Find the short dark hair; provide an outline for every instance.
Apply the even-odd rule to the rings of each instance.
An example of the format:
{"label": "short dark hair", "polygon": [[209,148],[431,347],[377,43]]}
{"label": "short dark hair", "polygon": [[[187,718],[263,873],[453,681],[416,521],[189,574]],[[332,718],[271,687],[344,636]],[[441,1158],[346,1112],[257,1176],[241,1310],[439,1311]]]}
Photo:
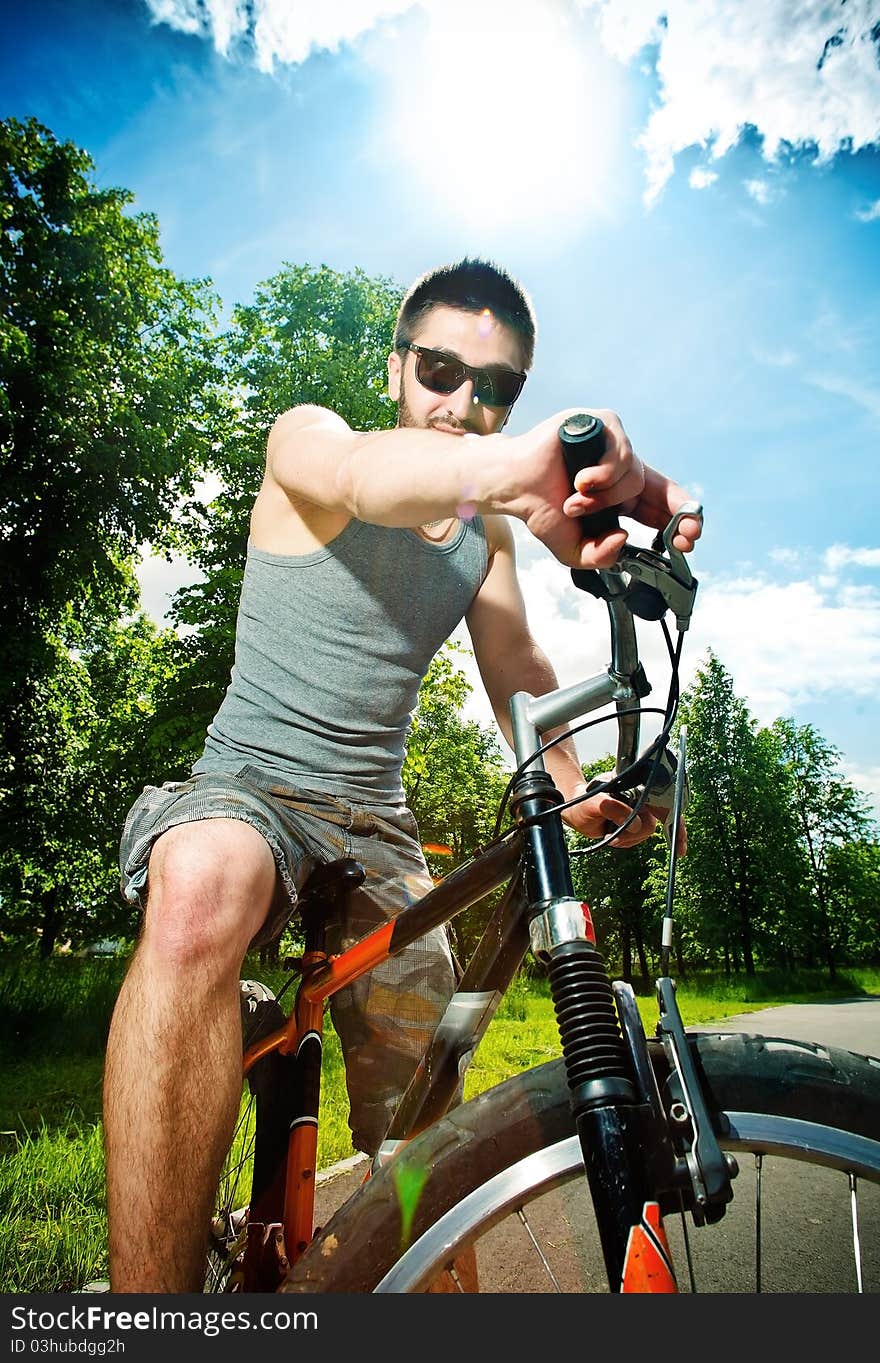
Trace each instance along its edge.
{"label": "short dark hair", "polygon": [[394,332],[393,349],[402,350],[411,339],[427,314],[434,306],[443,305],[477,313],[489,308],[499,322],[509,327],[520,339],[524,368],[529,369],[533,361],[536,333],[536,321],[531,301],[521,284],[494,262],[473,258],[465,258],[459,262],[441,266],[422,275],[408,290],[400,306]]}

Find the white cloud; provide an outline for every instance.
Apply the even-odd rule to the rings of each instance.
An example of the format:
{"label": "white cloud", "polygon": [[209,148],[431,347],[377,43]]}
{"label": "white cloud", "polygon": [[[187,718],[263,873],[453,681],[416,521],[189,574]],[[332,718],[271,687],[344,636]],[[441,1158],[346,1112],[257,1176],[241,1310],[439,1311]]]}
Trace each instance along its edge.
{"label": "white cloud", "polygon": [[784,584],[760,577],[755,579],[718,581],[707,584],[695,615],[690,650],[711,647],[734,677],[738,690],[747,697],[751,708],[762,723],[815,701],[833,697],[874,696],[880,688],[880,592],[866,588],[855,594],[805,579]]}
{"label": "white cloud", "polygon": [[880,567],[880,548],[853,548],[847,545],[837,544],[826,549],[824,556],[824,562],[827,569],[832,573],[836,573],[847,564],[853,564],[864,567]]}
{"label": "white cloud", "polygon": [[790,368],[797,362],[798,356],[793,350],[785,348],[774,352],[768,352],[753,346],[752,353],[755,362],[774,368]]}
{"label": "white cloud", "polygon": [[775,162],[788,147],[814,147],[820,163],[828,160],[844,147],[855,151],[880,141],[877,112],[880,89],[876,41],[870,33],[877,20],[876,0],[850,0],[843,9],[838,0],[770,0],[747,5],[738,0],[578,0],[582,9],[595,11],[604,43],[621,61],[629,62],[649,44],[655,47],[660,96],[639,143],[648,155],[646,201],[654,202],[673,173],[676,154],[698,145],[716,160],[737,144],[747,124],[762,134],[764,156]]}
{"label": "white cloud", "polygon": [[821,390],[846,399],[866,412],[872,418],[880,420],[880,389],[869,384],[833,373],[813,373],[806,376],[809,382]]}
{"label": "white cloud", "polygon": [[146,0],[154,21],[166,23],[180,31],[209,38],[221,55],[228,56],[235,43],[246,38],[252,43],[256,64],[261,71],[272,72],[275,63],[294,64],[304,62],[314,50],[336,51],[341,44],[355,40],[382,20],[401,14],[412,8],[415,0],[326,0],[316,5],[295,4],[288,0]]}
{"label": "white cloud", "polygon": [[771,548],[769,555],[771,561],[787,566],[792,567],[798,565],[802,560],[802,553],[798,550],[781,546]]}
{"label": "white cloud", "polygon": [[761,206],[765,206],[770,203],[773,197],[773,192],[769,184],[766,180],[754,179],[744,180],[744,187],[751,198]]}
{"label": "white cloud", "polygon": [[697,190],[707,188],[717,181],[719,177],[717,172],[711,171],[701,167],[693,169],[689,176],[689,185]]}
{"label": "white cloud", "polygon": [[842,765],[845,777],[863,794],[867,797],[871,807],[870,812],[875,820],[880,821],[880,766],[862,766],[858,764],[844,761]]}
{"label": "white cloud", "polygon": [[866,209],[856,210],[855,215],[860,222],[867,223],[880,219],[880,198],[871,204]]}
{"label": "white cloud", "polygon": [[151,552],[150,546],[144,545],[141,549],[141,556],[136,570],[141,596],[141,607],[160,627],[165,628],[171,624],[168,615],[174,593],[180,588],[202,579],[202,575],[184,555],[175,554],[169,559]]}
{"label": "white cloud", "polygon": [[211,38],[217,51],[226,57],[234,40],[240,37],[248,30],[248,5],[237,0],[145,0],[154,23],[165,23],[183,33]]}

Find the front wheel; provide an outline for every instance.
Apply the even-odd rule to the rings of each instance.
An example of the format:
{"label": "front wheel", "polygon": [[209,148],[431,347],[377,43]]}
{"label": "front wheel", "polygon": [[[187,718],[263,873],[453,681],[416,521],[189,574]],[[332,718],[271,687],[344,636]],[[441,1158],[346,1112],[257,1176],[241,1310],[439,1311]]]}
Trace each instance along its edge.
{"label": "front wheel", "polygon": [[[412,1142],[338,1211],[295,1265],[281,1292],[423,1291],[469,1244],[476,1247],[481,1291],[608,1291],[561,1060],[519,1075],[453,1111]],[[880,1061],[802,1042],[738,1034],[705,1034],[689,1037],[721,1146],[734,1152],[740,1166],[732,1206],[719,1224],[695,1229],[686,1217],[665,1219],[681,1290],[839,1292],[880,1287]],[[651,1042],[652,1058],[662,1080],[663,1048]]]}

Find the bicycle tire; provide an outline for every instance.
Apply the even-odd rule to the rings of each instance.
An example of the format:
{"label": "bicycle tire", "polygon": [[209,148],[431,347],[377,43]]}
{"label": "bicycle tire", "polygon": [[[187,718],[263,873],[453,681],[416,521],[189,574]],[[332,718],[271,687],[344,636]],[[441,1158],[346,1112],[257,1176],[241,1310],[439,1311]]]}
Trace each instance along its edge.
{"label": "bicycle tire", "polygon": [[[293,1267],[280,1291],[292,1293],[422,1291],[464,1246],[495,1227],[501,1215],[573,1176],[585,1182],[569,1107],[563,1062],[554,1061],[515,1077],[459,1107],[414,1140],[340,1208]],[[834,1169],[851,1169],[861,1178],[880,1184],[880,1060],[821,1045],[736,1033],[700,1033],[688,1038],[703,1080],[713,1123],[723,1147],[798,1158]],[[426,1180],[414,1208],[405,1253],[401,1254],[401,1179]],[[660,1078],[665,1064],[659,1043],[651,1042],[652,1059]],[[608,1290],[600,1280],[570,1290]],[[727,1219],[699,1234],[714,1236]]]}

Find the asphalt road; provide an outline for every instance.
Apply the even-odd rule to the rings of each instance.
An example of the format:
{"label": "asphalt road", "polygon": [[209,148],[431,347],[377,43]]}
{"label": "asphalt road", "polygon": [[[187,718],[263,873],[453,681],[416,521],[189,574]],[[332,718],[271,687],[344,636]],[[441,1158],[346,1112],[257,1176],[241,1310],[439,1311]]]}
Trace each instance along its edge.
{"label": "asphalt road", "polygon": [[[761,1172],[761,1290],[776,1293],[848,1293],[857,1291],[850,1190],[844,1174],[767,1156]],[[486,1235],[478,1251],[481,1288],[484,1292],[517,1293],[556,1290],[535,1250],[531,1235],[537,1239],[563,1292],[605,1291],[604,1272],[589,1200],[584,1186],[573,1183],[542,1198],[528,1209],[528,1228],[512,1218]],[[732,1206],[718,1226],[695,1228],[688,1222],[690,1254],[698,1292],[754,1294],[756,1174],[752,1157],[742,1156]],[[736,1030],[817,1042],[880,1056],[880,997],[811,1005],[790,1005],[724,1018],[717,1030]],[[880,1186],[859,1181],[857,1211],[864,1292],[880,1294]],[[357,1187],[366,1173],[366,1160],[356,1159],[320,1176],[317,1192],[318,1223],[324,1221]],[[680,1221],[667,1218],[666,1226],[682,1292],[691,1290],[685,1241]]]}

